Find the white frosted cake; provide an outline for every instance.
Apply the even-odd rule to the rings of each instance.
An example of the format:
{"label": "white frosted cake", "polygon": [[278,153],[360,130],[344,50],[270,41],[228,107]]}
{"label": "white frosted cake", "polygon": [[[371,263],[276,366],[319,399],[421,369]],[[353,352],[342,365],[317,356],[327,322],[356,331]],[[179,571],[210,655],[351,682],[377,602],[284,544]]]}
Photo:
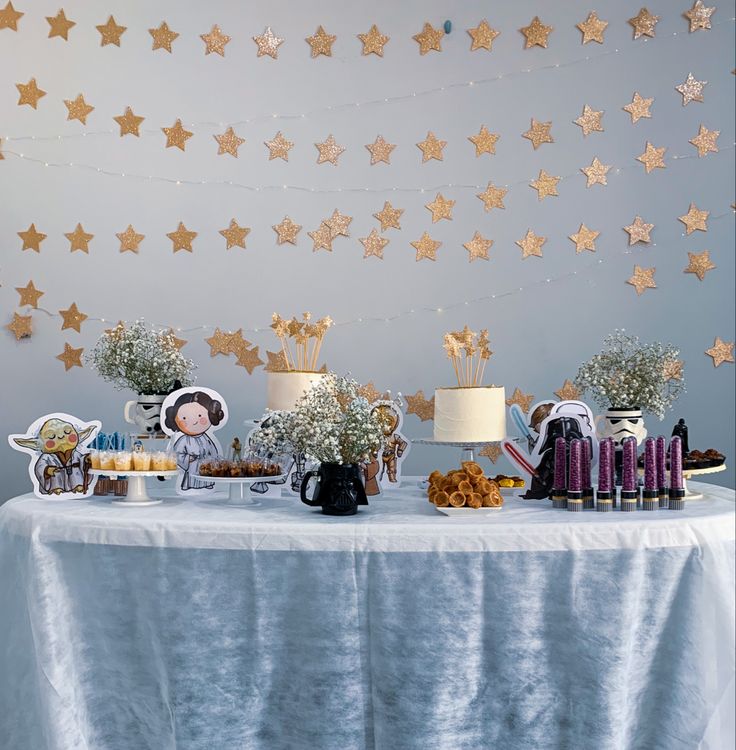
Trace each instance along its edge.
{"label": "white frosted cake", "polygon": [[483,442],[500,441],[506,437],[506,415],[505,390],[503,386],[442,387],[435,390],[434,423],[434,440],[446,442]]}
{"label": "white frosted cake", "polygon": [[280,410],[289,411],[293,409],[296,402],[312,385],[325,377],[324,373],[308,371],[268,371],[267,376],[267,407],[272,410]]}

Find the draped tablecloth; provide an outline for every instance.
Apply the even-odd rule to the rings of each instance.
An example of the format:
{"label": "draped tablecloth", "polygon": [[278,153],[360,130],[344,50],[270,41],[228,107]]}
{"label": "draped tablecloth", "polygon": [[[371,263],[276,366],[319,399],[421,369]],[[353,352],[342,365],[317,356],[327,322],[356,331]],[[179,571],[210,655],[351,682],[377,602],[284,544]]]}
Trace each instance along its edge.
{"label": "draped tablecloth", "polygon": [[103,499],[59,501],[22,496],[0,506],[0,746],[5,750],[535,750],[722,749],[733,746],[734,628],[734,491],[702,484],[707,499],[688,502],[685,512],[571,513],[551,510],[546,502],[507,499],[501,511],[459,519],[439,515],[415,485],[374,500],[355,517],[329,518],[291,498],[264,499],[260,508],[229,508],[224,500],[167,499],[161,506],[120,508]]}

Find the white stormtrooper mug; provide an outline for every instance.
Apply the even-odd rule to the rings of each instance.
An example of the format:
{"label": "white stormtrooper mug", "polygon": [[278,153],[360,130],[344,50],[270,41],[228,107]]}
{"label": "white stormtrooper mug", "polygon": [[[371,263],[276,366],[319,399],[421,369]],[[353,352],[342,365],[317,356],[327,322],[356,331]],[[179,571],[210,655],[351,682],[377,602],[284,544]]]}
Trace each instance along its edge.
{"label": "white stormtrooper mug", "polygon": [[602,415],[598,415],[595,420],[597,432],[599,439],[611,437],[616,445],[620,446],[626,437],[636,437],[637,445],[641,445],[646,438],[648,433],[644,424],[642,409],[609,409]]}
{"label": "white stormtrooper mug", "polygon": [[161,433],[161,408],[166,396],[158,394],[152,395],[140,394],[137,400],[128,401],[125,405],[124,410],[124,418],[127,423],[136,425],[141,433],[150,434],[157,434]]}

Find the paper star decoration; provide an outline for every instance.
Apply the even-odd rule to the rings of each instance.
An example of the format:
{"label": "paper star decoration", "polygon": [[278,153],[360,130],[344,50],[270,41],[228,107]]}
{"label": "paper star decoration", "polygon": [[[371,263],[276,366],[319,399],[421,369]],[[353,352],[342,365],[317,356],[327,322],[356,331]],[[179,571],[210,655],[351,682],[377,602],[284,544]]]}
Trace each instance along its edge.
{"label": "paper star decoration", "polygon": [[66,18],[64,10],[60,9],[55,17],[45,17],[50,26],[48,38],[60,37],[68,42],[68,34],[72,27],[76,26],[76,23]]}
{"label": "paper star decoration", "polygon": [[549,175],[545,170],[540,170],[538,178],[530,183],[530,186],[538,191],[538,200],[541,201],[548,196],[558,196],[557,185],[561,178]]}
{"label": "paper star decoration", "polygon": [[172,54],[172,43],[178,38],[179,33],[172,31],[164,20],[158,28],[152,28],[148,30],[153,40],[152,47],[153,51],[160,49],[163,49]]}
{"label": "paper star decoration", "polygon": [[495,145],[501,136],[499,134],[490,132],[485,125],[482,125],[478,134],[473,136],[469,136],[468,139],[475,145],[476,151],[476,158],[485,153],[496,154]]}
{"label": "paper star decoration", "polygon": [[424,55],[433,50],[441,52],[441,41],[444,35],[443,29],[434,29],[431,24],[425,22],[422,31],[412,37],[419,45],[420,54]]}
{"label": "paper star decoration", "polygon": [[358,388],[357,391],[358,395],[361,396],[367,400],[369,404],[373,403],[384,398],[384,395],[377,389],[372,381]]}
{"label": "paper star decoration", "polygon": [[89,233],[86,233],[79,222],[73,232],[65,233],[65,237],[70,241],[70,253],[79,250],[89,254],[89,242],[93,239],[94,235]]}
{"label": "paper star decoration", "polygon": [[510,399],[506,399],[506,405],[509,406],[516,404],[521,408],[524,413],[528,412],[534,397],[532,394],[525,394],[516,386]]}
{"label": "paper star decoration", "polygon": [[34,308],[38,308],[38,301],[45,293],[35,288],[34,282],[31,279],[25,287],[16,287],[16,290],[20,296],[19,307],[29,306]]}
{"label": "paper star decoration", "polygon": [[[237,337],[238,334],[226,334],[217,326],[212,336],[204,340],[210,347],[210,356],[214,357],[217,355],[228,355],[235,353],[232,347],[233,343],[233,336]],[[243,340],[244,348],[250,343]],[[239,333],[242,340],[242,330]]]}
{"label": "paper star decoration", "polygon": [[438,140],[432,132],[428,131],[427,136],[425,140],[416,144],[418,148],[422,151],[422,162],[424,163],[432,159],[443,161],[443,150],[447,143],[446,141]]}
{"label": "paper star decoration", "polygon": [[626,281],[636,289],[637,295],[641,295],[646,289],[653,288],[657,286],[654,280],[654,274],[657,268],[643,268],[635,264],[633,275]]}
{"label": "paper star decoration", "polygon": [[126,27],[116,24],[114,17],[110,15],[106,24],[102,25],[97,25],[96,27],[101,36],[100,46],[114,45],[120,47],[122,34],[126,31]]}
{"label": "paper star decoration", "polygon": [[377,257],[383,260],[383,248],[388,244],[389,240],[379,235],[377,230],[373,228],[368,236],[359,240],[364,247],[364,258],[371,256]]}
{"label": "paper star decoration", "polygon": [[244,367],[250,376],[256,367],[263,365],[264,363],[258,355],[259,346],[256,346],[252,349],[246,349],[237,354],[236,361],[236,365]]}
{"label": "paper star decoration", "polygon": [[328,34],[320,24],[317,29],[314,35],[306,38],[307,43],[309,44],[311,49],[310,54],[313,59],[321,55],[326,56],[332,56],[332,45],[336,40],[336,36]]}
{"label": "paper star decoration", "polygon": [[531,141],[534,149],[538,149],[541,144],[546,143],[552,143],[554,139],[552,137],[550,133],[552,122],[539,122],[532,118],[531,122],[531,126],[529,130],[522,134],[522,137],[526,138]]}
{"label": "paper star decoration", "polygon": [[86,125],[86,121],[87,117],[95,108],[85,102],[83,95],[81,93],[73,100],[63,100],[68,110],[67,121],[75,120],[75,119]]}
{"label": "paper star decoration", "polygon": [[289,216],[286,216],[282,222],[272,227],[277,234],[277,244],[281,245],[282,244],[289,243],[296,246],[297,236],[302,227],[291,220]]}
{"label": "paper star decoration", "polygon": [[198,233],[194,231],[187,230],[184,224],[180,221],[178,225],[177,230],[166,235],[172,242],[173,246],[173,252],[175,253],[181,250],[185,250],[189,252],[193,252],[192,244],[193,240],[197,237]]}
{"label": "paper star decoration", "polygon": [[650,108],[655,98],[642,98],[639,92],[635,92],[631,103],[623,107],[623,110],[627,111],[631,116],[632,125],[642,118],[651,118]]}
{"label": "paper star decoration", "polygon": [[208,34],[201,34],[200,37],[206,46],[205,51],[205,56],[214,53],[224,57],[225,52],[225,46],[231,41],[231,37],[223,33],[216,23]]}
{"label": "paper star decoration", "polygon": [[703,91],[704,87],[707,85],[707,81],[699,81],[695,79],[691,73],[689,73],[687,79],[681,84],[674,88],[683,96],[682,105],[685,106],[692,101],[700,102],[704,102]]}
{"label": "paper star decoration", "polygon": [[400,220],[401,215],[404,213],[404,209],[394,208],[390,202],[386,201],[383,208],[380,212],[373,214],[374,217],[379,220],[381,227],[381,232],[385,231],[389,228],[401,229]]}
{"label": "paper star decoration", "polygon": [[69,370],[73,367],[82,367],[81,357],[84,350],[84,348],[74,348],[67,342],[64,343],[64,351],[55,357],[64,363],[65,371]]}
{"label": "paper star decoration", "polygon": [[237,247],[246,248],[245,239],[250,232],[251,231],[249,227],[241,227],[233,217],[230,222],[229,227],[218,231],[226,240],[226,249],[230,249],[237,246]]}
{"label": "paper star decoration", "polygon": [[24,316],[14,312],[12,321],[4,327],[13,333],[17,341],[26,338],[30,338],[32,335],[32,316],[30,315]]}
{"label": "paper star decoration", "polygon": [[540,20],[538,16],[535,16],[529,25],[520,29],[521,33],[525,36],[525,43],[524,48],[527,49],[536,45],[546,48],[549,34],[553,31],[553,27],[544,25]]}
{"label": "paper star decoration", "polygon": [[718,152],[717,141],[720,134],[720,130],[709,130],[700,124],[699,129],[699,133],[693,138],[688,141],[697,148],[699,157],[703,157],[710,152]]}
{"label": "paper star decoration", "polygon": [[267,350],[267,363],[264,369],[268,372],[275,372],[284,371],[288,369],[286,358],[283,351],[273,352]]}
{"label": "paper star decoration", "polygon": [[493,244],[492,240],[485,239],[478,231],[475,231],[473,238],[468,242],[463,245],[469,253],[468,261],[472,262],[478,259],[488,260],[489,258],[488,251]]}
{"label": "paper star decoration", "polygon": [[184,152],[186,141],[193,136],[193,132],[187,130],[183,128],[181,120],[177,119],[174,125],[168,128],[161,128],[165,135],[167,140],[166,144],[166,148],[175,147]]}
{"label": "paper star decoration", "polygon": [[683,373],[684,361],[672,359],[665,361],[663,369],[663,376],[666,381],[675,380],[683,380]]}
{"label": "paper star decoration", "polygon": [[492,443],[483,447],[479,450],[478,454],[487,458],[493,463],[495,464],[502,454],[502,450],[499,443]]}
{"label": "paper star decoration", "polygon": [[508,191],[507,189],[494,186],[492,182],[489,182],[485,191],[477,195],[478,198],[483,201],[485,211],[489,211],[494,208],[505,209],[505,206],[503,200]]}
{"label": "paper star decoration", "polygon": [[23,232],[17,232],[18,236],[23,240],[23,245],[22,250],[33,250],[40,253],[40,243],[46,239],[47,235],[36,230],[35,223],[31,223],[29,229]]}
{"label": "paper star decoration", "polygon": [[582,115],[575,120],[574,123],[580,126],[584,136],[586,136],[593,132],[603,132],[604,130],[601,120],[604,113],[603,111],[594,111],[589,105],[585,104],[584,106]]}
{"label": "paper star decoration", "polygon": [[253,41],[258,45],[257,57],[269,56],[273,59],[277,59],[279,47],[285,40],[276,36],[272,31],[271,27],[267,26],[263,34],[252,37]]}
{"label": "paper star decoration", "polygon": [[603,165],[597,157],[594,158],[590,166],[581,168],[581,171],[586,175],[587,179],[586,187],[589,188],[596,184],[607,185],[607,173],[610,169],[612,165]]}
{"label": "paper star decoration", "polygon": [[58,310],[63,320],[61,330],[72,329],[81,334],[81,325],[88,317],[87,315],[79,311],[75,302],[73,302],[69,308],[65,310]]}
{"label": "paper star decoration", "polygon": [[407,409],[406,414],[414,414],[418,416],[421,421],[426,421],[433,420],[434,416],[434,396],[430,399],[426,399],[422,390],[418,390],[415,395],[405,395],[404,397],[407,403]]}
{"label": "paper star decoration", "polygon": [[655,27],[660,18],[650,13],[646,7],[642,7],[636,17],[628,18],[628,23],[634,28],[633,38],[637,39],[643,35],[650,37],[655,37]]}
{"label": "paper star decoration", "polygon": [[136,116],[130,107],[126,107],[124,114],[113,118],[120,128],[120,137],[130,134],[140,137],[139,128],[145,118],[140,116]]}
{"label": "paper star decoration", "polygon": [[432,214],[432,223],[435,223],[443,219],[452,220],[452,210],[456,202],[455,200],[446,199],[439,193],[437,193],[435,200],[429,203],[425,206]]}
{"label": "paper star decoration", "polygon": [[136,232],[132,225],[128,225],[127,229],[123,232],[115,234],[120,242],[120,246],[119,250],[121,253],[128,251],[138,253],[140,244],[145,237],[145,235]]}
{"label": "paper star decoration", "polygon": [[576,249],[576,253],[580,253],[586,250],[595,252],[595,241],[601,232],[588,229],[582,222],[577,233],[569,236],[569,239],[575,243]]}
{"label": "paper star decoration", "polygon": [[0,30],[5,29],[10,29],[14,31],[18,31],[17,24],[19,20],[24,14],[23,12],[16,11],[13,6],[12,2],[8,2],[4,9],[0,10]]}
{"label": "paper star decoration", "polygon": [[565,379],[562,387],[553,393],[561,400],[577,400],[580,398],[581,394],[579,390],[569,379]]}
{"label": "paper star decoration", "polygon": [[342,214],[338,209],[334,209],[332,216],[324,222],[330,229],[332,238],[342,235],[348,237],[349,233],[348,229],[350,224],[353,220],[351,216]]}
{"label": "paper star decoration", "polygon": [[31,78],[27,84],[15,84],[20,94],[18,105],[28,105],[35,109],[37,109],[39,99],[46,95],[46,92],[38,87],[35,78]]}
{"label": "paper star decoration", "polygon": [[357,36],[363,44],[362,55],[366,56],[370,54],[375,54],[383,58],[384,47],[391,37],[383,35],[374,23],[368,33],[358,34]]}
{"label": "paper star decoration", "polygon": [[318,229],[312,232],[308,232],[308,236],[312,238],[313,242],[313,251],[315,252],[320,249],[325,249],[331,252],[333,236],[331,229],[323,220]]}
{"label": "paper star decoration", "polygon": [[169,328],[168,332],[172,339],[174,344],[179,351],[188,343],[186,339],[176,337],[173,328]]}
{"label": "paper star decoration", "polygon": [[280,158],[287,162],[289,153],[294,144],[285,138],[280,130],[271,141],[264,142],[269,150],[269,160]]}
{"label": "paper star decoration", "polygon": [[703,210],[699,210],[692,202],[689,207],[688,213],[677,218],[686,225],[686,235],[690,235],[693,231],[697,230],[705,232],[707,231],[707,219],[710,212]]}
{"label": "paper star decoration", "polygon": [[716,7],[706,7],[701,0],[696,0],[692,8],[683,14],[689,21],[689,30],[691,33],[699,30],[706,30],[711,29],[711,16],[715,11]]}
{"label": "paper star decoration", "polygon": [[236,135],[232,127],[228,127],[225,133],[213,136],[218,143],[218,155],[229,154],[237,158],[238,156],[238,149],[246,140]]}
{"label": "paper star decoration", "polygon": [[700,253],[696,253],[688,252],[689,259],[689,263],[683,272],[688,273],[695,274],[701,282],[703,281],[706,273],[716,268],[716,265],[711,262],[709,252],[706,250]]}
{"label": "paper star decoration", "polygon": [[492,51],[492,44],[495,39],[500,33],[500,32],[492,28],[484,18],[475,28],[467,29],[467,33],[471,36],[471,45],[470,50],[475,51],[481,49]]}
{"label": "paper star decoration", "polygon": [[365,145],[365,147],[371,154],[370,164],[374,165],[380,162],[384,162],[390,165],[390,154],[396,146],[385,141],[382,135],[378,135],[374,143]]}
{"label": "paper star decoration", "polygon": [[734,363],[734,342],[724,342],[720,337],[716,337],[713,346],[705,351],[708,356],[712,357],[714,366],[718,367],[725,362]]}
{"label": "paper star decoration", "polygon": [[589,14],[585,22],[577,23],[577,27],[582,33],[582,44],[586,44],[592,41],[603,44],[604,40],[603,34],[609,22],[599,19],[596,12],[592,10]]}
{"label": "paper star decoration", "polygon": [[644,164],[646,173],[649,174],[656,168],[664,169],[666,166],[664,162],[664,154],[666,150],[666,147],[657,148],[647,141],[646,145],[645,152],[635,158]]}
{"label": "paper star decoration", "polygon": [[332,134],[331,133],[324,142],[314,144],[319,152],[317,160],[317,164],[322,164],[328,162],[335,166],[337,166],[339,156],[345,151],[345,148],[337,144]]}
{"label": "paper star decoration", "polygon": [[436,254],[438,249],[442,244],[441,242],[433,240],[431,238],[426,231],[425,231],[420,239],[410,243],[416,250],[416,256],[415,260],[418,261],[425,259],[436,261]]}
{"label": "paper star decoration", "polygon": [[643,222],[640,216],[637,215],[633,223],[623,228],[629,235],[629,246],[633,245],[639,242],[647,243],[651,242],[650,234],[655,225]]}
{"label": "paper star decoration", "polygon": [[546,237],[536,235],[530,230],[528,230],[524,238],[521,240],[514,242],[522,249],[522,260],[531,256],[542,257],[543,253],[541,248],[546,241]]}

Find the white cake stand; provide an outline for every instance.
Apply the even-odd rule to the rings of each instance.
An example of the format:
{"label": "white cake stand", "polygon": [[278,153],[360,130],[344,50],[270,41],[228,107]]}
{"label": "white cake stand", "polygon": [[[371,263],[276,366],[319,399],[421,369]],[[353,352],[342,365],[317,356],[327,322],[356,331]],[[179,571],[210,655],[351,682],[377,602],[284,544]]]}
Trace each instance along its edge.
{"label": "white cake stand", "polygon": [[159,504],[163,502],[161,498],[151,498],[148,494],[145,479],[149,477],[172,477],[178,475],[178,470],[124,471],[118,471],[106,469],[90,469],[89,474],[114,478],[124,478],[128,480],[128,491],[124,498],[113,500],[112,504],[123,506],[143,506]]}
{"label": "white cake stand", "polygon": [[683,469],[683,488],[685,491],[685,500],[702,499],[703,497],[703,493],[692,493],[687,486],[687,480],[704,475],[719,473],[726,470],[725,462],[722,464],[717,466],[699,469]]}
{"label": "white cake stand", "polygon": [[491,445],[496,444],[501,441],[477,441],[469,442],[447,441],[440,441],[433,438],[422,438],[411,441],[416,444],[456,447],[461,449],[461,461],[475,461],[475,450],[481,448]]}
{"label": "white cake stand", "polygon": [[196,479],[205,482],[227,485],[229,489],[227,504],[240,507],[258,507],[262,503],[251,493],[251,485],[261,482],[272,482],[276,480],[285,479],[286,475],[282,474],[278,475],[257,477],[214,477],[210,476],[194,475]]}

